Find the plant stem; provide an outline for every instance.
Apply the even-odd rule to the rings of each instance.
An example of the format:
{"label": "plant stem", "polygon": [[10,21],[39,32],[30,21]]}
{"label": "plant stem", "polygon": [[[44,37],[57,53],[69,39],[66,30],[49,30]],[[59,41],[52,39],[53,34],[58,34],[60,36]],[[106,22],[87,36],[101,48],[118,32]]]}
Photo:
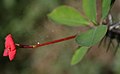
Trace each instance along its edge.
{"label": "plant stem", "polygon": [[71,36],[59,39],[48,42],[43,43],[41,44],[29,45],[17,44],[15,45],[21,48],[35,48],[48,45],[60,42],[72,39],[76,37],[76,35],[72,35],[74,36]]}

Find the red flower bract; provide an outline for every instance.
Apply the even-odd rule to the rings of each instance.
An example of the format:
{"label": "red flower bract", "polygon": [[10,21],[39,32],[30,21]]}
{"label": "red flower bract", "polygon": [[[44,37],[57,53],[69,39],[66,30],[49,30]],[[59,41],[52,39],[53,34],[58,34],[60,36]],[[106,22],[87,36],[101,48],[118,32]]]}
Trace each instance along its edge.
{"label": "red flower bract", "polygon": [[16,47],[11,34],[7,35],[8,36],[4,39],[6,40],[5,43],[5,49],[3,55],[4,56],[8,56],[11,62],[13,60],[16,54]]}

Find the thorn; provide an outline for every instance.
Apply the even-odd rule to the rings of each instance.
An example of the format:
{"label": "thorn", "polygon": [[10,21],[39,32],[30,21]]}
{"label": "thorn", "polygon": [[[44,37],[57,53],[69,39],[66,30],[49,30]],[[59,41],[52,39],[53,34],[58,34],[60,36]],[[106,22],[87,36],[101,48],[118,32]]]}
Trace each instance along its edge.
{"label": "thorn", "polygon": [[106,52],[108,52],[110,46],[112,41],[112,39],[110,39]]}
{"label": "thorn", "polygon": [[111,43],[114,49],[115,46],[112,40]]}
{"label": "thorn", "polygon": [[119,41],[114,52],[114,56],[118,50],[120,43]]}
{"label": "thorn", "polygon": [[106,47],[107,37],[108,36],[105,36],[104,40],[104,44]]}
{"label": "thorn", "polygon": [[117,43],[118,43],[114,52],[114,55],[117,53],[120,43],[119,33],[117,36]]}
{"label": "thorn", "polygon": [[102,39],[99,44],[98,47],[100,47],[105,37],[103,38]]}

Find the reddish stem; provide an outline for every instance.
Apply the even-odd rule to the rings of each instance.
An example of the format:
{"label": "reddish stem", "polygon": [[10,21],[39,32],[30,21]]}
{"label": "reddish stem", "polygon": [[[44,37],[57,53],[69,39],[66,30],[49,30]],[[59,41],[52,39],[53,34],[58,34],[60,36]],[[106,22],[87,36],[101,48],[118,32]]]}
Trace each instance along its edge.
{"label": "reddish stem", "polygon": [[74,36],[65,37],[67,38],[58,39],[53,41],[47,42],[41,44],[31,45],[27,45],[17,44],[15,45],[21,48],[35,48],[43,46],[52,44],[64,41],[72,39],[76,37],[76,35],[72,35]]}

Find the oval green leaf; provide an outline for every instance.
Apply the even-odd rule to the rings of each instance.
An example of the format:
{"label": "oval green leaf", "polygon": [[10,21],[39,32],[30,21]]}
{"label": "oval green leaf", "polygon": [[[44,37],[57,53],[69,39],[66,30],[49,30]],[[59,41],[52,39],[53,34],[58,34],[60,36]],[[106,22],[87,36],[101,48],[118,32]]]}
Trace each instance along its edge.
{"label": "oval green leaf", "polygon": [[64,25],[73,26],[78,26],[85,25],[89,24],[88,20],[85,19],[78,11],[71,7],[67,6],[61,6],[57,8],[51,12],[48,16],[49,18],[56,22]]}
{"label": "oval green leaf", "polygon": [[83,2],[82,6],[83,4],[83,8],[84,12],[89,19],[93,22],[96,23],[96,0],[82,0]]}
{"label": "oval green leaf", "polygon": [[88,50],[89,47],[81,46],[83,47],[78,48],[75,52],[73,56],[71,61],[71,65],[74,65],[80,62]]}
{"label": "oval green leaf", "polygon": [[86,32],[81,34],[76,37],[76,42],[81,46],[88,46],[89,47],[94,45],[100,41],[105,35],[107,31],[107,26],[105,25],[101,25],[97,27]]}
{"label": "oval green leaf", "polygon": [[112,0],[102,0],[102,19],[106,19],[105,18],[108,14],[110,9],[111,1]]}

